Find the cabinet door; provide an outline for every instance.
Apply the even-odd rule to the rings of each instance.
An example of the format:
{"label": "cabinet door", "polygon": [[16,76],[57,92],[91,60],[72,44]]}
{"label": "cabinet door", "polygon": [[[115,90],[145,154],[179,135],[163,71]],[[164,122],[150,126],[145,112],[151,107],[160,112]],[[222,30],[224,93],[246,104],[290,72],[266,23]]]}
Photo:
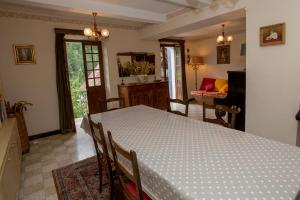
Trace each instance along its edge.
{"label": "cabinet door", "polygon": [[132,106],[139,105],[146,105],[152,107],[153,107],[153,96],[152,87],[147,85],[148,86],[139,86],[131,89],[130,93],[131,103]]}
{"label": "cabinet door", "polygon": [[1,184],[3,188],[3,191],[5,199],[13,200],[17,199],[18,195],[19,184],[19,169],[17,168],[18,164],[19,161],[16,158],[17,154],[16,148],[16,144],[14,143],[9,146],[7,158],[4,165],[4,169],[3,174],[1,178]]}
{"label": "cabinet door", "polygon": [[154,107],[160,109],[164,110],[167,109],[167,105],[168,91],[168,84],[166,83],[162,83],[160,84],[156,84],[155,89],[153,91],[153,101]]}

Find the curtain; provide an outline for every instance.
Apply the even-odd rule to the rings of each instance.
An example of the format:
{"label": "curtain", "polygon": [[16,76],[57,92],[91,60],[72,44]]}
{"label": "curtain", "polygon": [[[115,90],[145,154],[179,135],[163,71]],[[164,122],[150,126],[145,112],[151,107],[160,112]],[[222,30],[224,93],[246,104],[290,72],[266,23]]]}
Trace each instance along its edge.
{"label": "curtain", "polygon": [[56,76],[57,88],[59,107],[59,116],[60,128],[63,134],[64,133],[70,132],[74,132],[76,131],[71,97],[69,82],[67,66],[65,51],[65,45],[64,38],[65,34],[56,32],[56,39],[55,43],[56,53]]}

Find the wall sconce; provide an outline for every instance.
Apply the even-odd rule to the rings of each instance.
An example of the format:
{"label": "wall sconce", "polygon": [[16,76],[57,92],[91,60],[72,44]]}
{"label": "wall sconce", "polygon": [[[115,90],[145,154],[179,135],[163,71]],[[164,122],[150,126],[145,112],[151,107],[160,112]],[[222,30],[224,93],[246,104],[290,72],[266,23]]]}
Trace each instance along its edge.
{"label": "wall sconce", "polygon": [[194,70],[195,74],[195,89],[197,90],[198,85],[197,76],[198,70],[202,64],[203,66],[204,64],[204,60],[202,56],[191,56],[190,59],[190,63],[189,63],[193,70]]}

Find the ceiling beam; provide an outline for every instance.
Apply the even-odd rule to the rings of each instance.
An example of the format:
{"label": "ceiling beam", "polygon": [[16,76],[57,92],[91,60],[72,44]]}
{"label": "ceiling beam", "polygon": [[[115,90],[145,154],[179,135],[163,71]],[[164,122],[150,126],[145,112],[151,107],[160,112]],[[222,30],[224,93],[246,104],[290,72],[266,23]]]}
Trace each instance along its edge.
{"label": "ceiling beam", "polygon": [[139,9],[113,4],[103,2],[99,1],[89,0],[81,1],[83,0],[70,0],[66,1],[58,0],[24,0],[27,2],[31,2],[39,4],[40,6],[49,7],[62,7],[67,9],[72,12],[77,13],[86,14],[90,14],[93,12],[98,12],[102,16],[124,19],[142,22],[151,23],[159,23],[166,22],[166,15],[154,12]]}
{"label": "ceiling beam", "polygon": [[203,8],[200,12],[196,12],[192,10],[186,13],[168,19],[166,23],[158,24],[153,25],[145,27],[140,30],[141,34],[141,38],[146,39],[157,39],[169,37],[194,30],[211,25],[240,18],[245,17],[245,9],[247,0],[240,0],[231,7],[221,6],[216,9],[212,9],[208,6]]}
{"label": "ceiling beam", "polygon": [[194,8],[196,9],[203,8],[203,7],[208,5],[207,2],[208,1],[210,0],[159,0],[162,1],[178,5],[190,8]]}

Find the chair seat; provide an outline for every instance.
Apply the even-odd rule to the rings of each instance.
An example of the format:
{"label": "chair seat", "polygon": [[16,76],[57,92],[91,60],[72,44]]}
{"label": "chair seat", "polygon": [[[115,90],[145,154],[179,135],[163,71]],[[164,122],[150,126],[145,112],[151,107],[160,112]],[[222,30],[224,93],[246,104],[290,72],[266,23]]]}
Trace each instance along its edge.
{"label": "chair seat", "polygon": [[[137,196],[137,192],[135,184],[131,182],[127,182],[129,183],[126,183],[128,190],[135,196]],[[151,199],[147,194],[143,192],[143,200],[151,200]]]}

